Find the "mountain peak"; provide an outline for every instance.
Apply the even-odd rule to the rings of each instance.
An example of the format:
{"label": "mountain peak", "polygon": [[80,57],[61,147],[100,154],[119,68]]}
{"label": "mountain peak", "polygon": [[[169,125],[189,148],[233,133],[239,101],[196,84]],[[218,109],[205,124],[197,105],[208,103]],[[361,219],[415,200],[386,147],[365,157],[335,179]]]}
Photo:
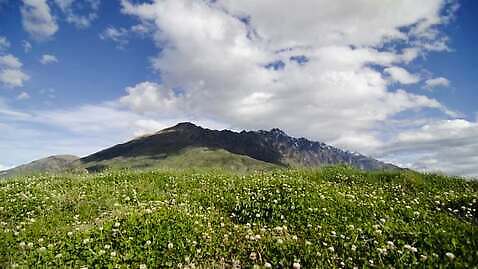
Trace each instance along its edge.
{"label": "mountain peak", "polygon": [[171,128],[177,128],[175,129],[179,128],[183,129],[194,128],[200,128],[200,127],[190,122],[181,122]]}
{"label": "mountain peak", "polygon": [[287,136],[287,134],[285,132],[278,128],[274,128],[270,130],[270,133],[274,135],[283,136]]}
{"label": "mountain peak", "polygon": [[182,122],[170,127],[169,127],[158,132],[159,134],[167,132],[181,131],[179,132],[194,130],[203,129],[203,128],[190,122]]}

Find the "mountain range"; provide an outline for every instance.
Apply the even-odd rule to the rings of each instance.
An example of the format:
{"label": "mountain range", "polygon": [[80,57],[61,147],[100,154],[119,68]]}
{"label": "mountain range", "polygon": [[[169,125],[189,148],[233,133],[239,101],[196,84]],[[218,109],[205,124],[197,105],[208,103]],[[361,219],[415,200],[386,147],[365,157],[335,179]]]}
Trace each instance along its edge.
{"label": "mountain range", "polygon": [[221,131],[206,129],[189,122],[184,122],[150,135],[139,137],[125,143],[114,146],[82,158],[70,155],[53,156],[35,161],[6,171],[0,172],[0,176],[7,176],[32,173],[54,173],[64,171],[80,171],[97,172],[107,169],[119,169],[123,168],[138,169],[161,168],[179,169],[188,168],[222,168],[240,171],[271,169],[282,167],[306,167],[311,168],[332,165],[347,165],[364,170],[382,170],[399,169],[398,167],[363,155],[342,150],[320,142],[311,141],[307,139],[290,137],[281,130],[276,128],[269,131],[246,131],[236,132],[228,130]]}

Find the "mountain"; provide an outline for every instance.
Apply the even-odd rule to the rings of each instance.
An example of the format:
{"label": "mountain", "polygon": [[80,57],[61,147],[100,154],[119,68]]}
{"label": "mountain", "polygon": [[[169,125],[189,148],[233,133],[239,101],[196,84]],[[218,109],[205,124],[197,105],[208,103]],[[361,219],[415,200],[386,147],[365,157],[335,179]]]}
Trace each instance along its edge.
{"label": "mountain", "polygon": [[40,172],[45,173],[52,173],[65,171],[66,169],[74,167],[73,163],[79,159],[79,157],[71,155],[57,155],[37,160],[27,164],[21,165],[17,167],[4,171],[0,171],[0,176],[7,176],[22,175]]}
{"label": "mountain", "polygon": [[[112,166],[123,167],[142,166],[146,167],[154,165],[165,166],[160,164],[169,161],[174,168],[182,163],[171,162],[171,158],[177,158],[189,152],[190,157],[190,164],[195,167],[195,161],[203,159],[204,150],[209,151],[222,150],[223,154],[228,153],[230,158],[247,157],[250,162],[256,161],[255,165],[259,167],[266,164],[284,167],[316,167],[341,164],[348,165],[364,170],[373,170],[394,169],[399,168],[356,153],[347,152],[320,142],[311,141],[304,138],[295,138],[289,136],[279,129],[273,129],[269,131],[249,131],[235,132],[227,130],[220,131],[207,129],[185,122],[158,132],[152,135],[141,137],[122,144],[117,145],[80,159],[83,166],[90,171],[97,171]],[[192,149],[196,149],[197,159],[190,153]]]}
{"label": "mountain", "polygon": [[82,158],[68,155],[54,156],[32,162],[4,172],[0,172],[0,176],[41,172],[55,172],[73,170],[86,170],[90,172],[97,172],[108,168],[117,169],[125,168],[138,169],[163,168],[172,169],[195,168],[222,168],[237,171],[265,170],[281,167],[319,167],[331,165],[347,165],[364,170],[382,170],[399,169],[396,166],[384,163],[369,157],[356,153],[347,152],[320,142],[311,141],[304,138],[297,138],[291,137],[279,129],[235,132],[228,130],[221,131],[206,129],[188,122],[184,122],[172,127],[164,129],[154,134],[137,138],[125,143],[114,146]]}

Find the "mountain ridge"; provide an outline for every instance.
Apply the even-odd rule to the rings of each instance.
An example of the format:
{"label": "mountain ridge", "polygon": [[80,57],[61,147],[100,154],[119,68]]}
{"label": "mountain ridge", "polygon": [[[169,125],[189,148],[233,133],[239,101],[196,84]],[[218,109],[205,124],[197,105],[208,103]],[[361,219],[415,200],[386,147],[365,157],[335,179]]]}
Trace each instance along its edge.
{"label": "mountain ridge", "polygon": [[152,134],[138,137],[124,143],[118,144],[81,158],[73,159],[69,162],[65,163],[66,169],[85,169],[90,172],[95,172],[110,168],[140,168],[169,167],[173,168],[182,167],[218,167],[218,162],[229,168],[248,170],[248,166],[256,168],[263,167],[303,167],[312,168],[333,165],[348,165],[363,170],[383,170],[400,169],[396,166],[379,161],[361,154],[345,151],[321,142],[309,140],[303,137],[299,138],[291,137],[280,129],[276,128],[269,130],[248,131],[214,130],[201,127],[190,122],[182,122],[170,127],[166,128]]}
{"label": "mountain ridge", "polygon": [[183,122],[171,127],[167,128],[153,134],[135,139],[98,152],[81,159],[83,163],[102,161],[119,157],[157,156],[166,155],[187,147],[203,147],[215,149],[223,149],[235,154],[248,156],[254,159],[284,167],[316,167],[341,164],[349,165],[364,170],[397,169],[394,165],[384,163],[364,155],[345,151],[321,142],[312,141],[305,138],[297,138],[289,136],[282,130],[274,128],[269,131],[262,130],[256,131],[246,131],[236,132],[228,130],[213,130],[201,127],[189,122]]}

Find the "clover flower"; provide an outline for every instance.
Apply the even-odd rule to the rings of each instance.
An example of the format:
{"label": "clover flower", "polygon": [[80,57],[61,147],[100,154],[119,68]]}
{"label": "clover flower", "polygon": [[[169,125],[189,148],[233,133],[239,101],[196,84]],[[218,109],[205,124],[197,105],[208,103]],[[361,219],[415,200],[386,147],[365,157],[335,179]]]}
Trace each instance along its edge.
{"label": "clover flower", "polygon": [[453,260],[455,259],[455,255],[453,253],[449,252],[448,252],[445,254],[448,259]]}

